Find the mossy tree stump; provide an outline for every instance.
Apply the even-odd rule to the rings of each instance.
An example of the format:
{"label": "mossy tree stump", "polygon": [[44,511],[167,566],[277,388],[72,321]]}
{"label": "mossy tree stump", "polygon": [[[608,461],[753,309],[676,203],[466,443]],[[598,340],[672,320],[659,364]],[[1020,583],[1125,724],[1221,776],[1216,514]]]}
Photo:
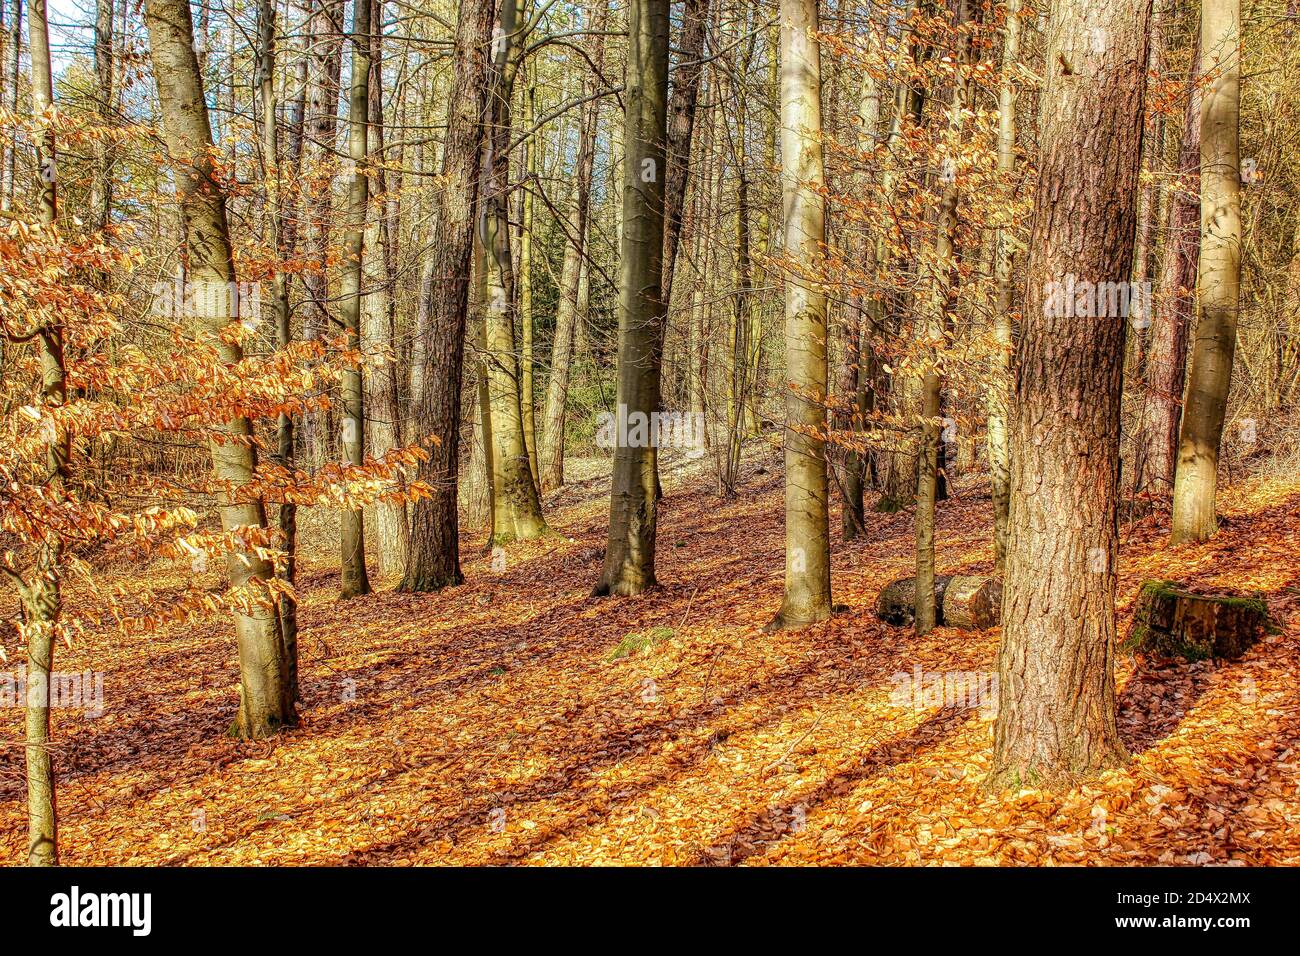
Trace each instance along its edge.
{"label": "mossy tree stump", "polygon": [[1260,638],[1268,623],[1267,605],[1258,597],[1226,594],[1202,595],[1191,593],[1168,581],[1147,581],[1142,585],[1136,602],[1133,620],[1123,645],[1125,651],[1148,653],[1164,657],[1179,657],[1194,661],[1208,658],[1234,660],[1240,657]]}
{"label": "mossy tree stump", "polygon": [[[944,575],[935,578],[936,606],[936,623],[966,629],[986,629],[999,624],[1002,595],[1002,583],[998,578],[968,575]],[[887,623],[900,626],[913,624],[915,616],[916,584],[915,576],[893,581],[882,590],[877,603],[877,615]]]}

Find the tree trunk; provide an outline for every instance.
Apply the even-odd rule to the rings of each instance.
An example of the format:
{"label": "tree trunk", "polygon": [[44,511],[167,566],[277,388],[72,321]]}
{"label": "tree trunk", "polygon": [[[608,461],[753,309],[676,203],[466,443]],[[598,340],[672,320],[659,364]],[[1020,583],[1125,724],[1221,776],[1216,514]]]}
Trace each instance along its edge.
{"label": "tree trunk", "polygon": [[500,13],[496,64],[491,75],[489,110],[491,115],[482,175],[483,187],[480,237],[483,259],[485,350],[484,363],[487,381],[492,442],[491,469],[493,521],[491,541],[493,545],[537,538],[549,532],[533,478],[524,436],[520,372],[514,329],[513,265],[509,242],[508,204],[509,176],[509,146],[513,126],[510,100],[516,63],[512,57],[512,40],[518,28],[516,0],[503,0]]}
{"label": "tree trunk", "polygon": [[[62,548],[57,541],[38,545],[32,576],[19,587],[22,612],[22,631],[27,640],[28,690],[25,718],[25,745],[28,798],[28,865],[51,866],[58,864],[57,813],[53,759],[50,741],[50,685],[57,627],[61,613]],[[57,159],[54,130],[41,119],[54,105],[51,58],[46,0],[31,0],[29,19],[33,115],[39,127],[36,139],[41,224],[55,233],[58,215]],[[59,325],[42,326],[38,335],[42,406],[55,410],[66,403],[67,393],[63,328]],[[46,447],[46,474],[51,493],[56,500],[64,495],[70,478],[71,442],[66,428],[58,424]]]}
{"label": "tree trunk", "polygon": [[[995,519],[994,547],[996,568],[1005,569],[1010,503],[1010,452],[1008,426],[1014,341],[1012,311],[1014,302],[1015,238],[1007,228],[998,228],[995,239],[995,259],[994,351],[987,405],[987,453],[991,477],[991,490]],[[998,107],[997,168],[1002,185],[1009,190],[1016,167],[1016,86],[1013,75],[1018,63],[1021,28],[1021,0],[1008,0],[1000,76]]]}
{"label": "tree trunk", "polygon": [[672,93],[668,105],[667,134],[667,169],[665,189],[665,236],[663,298],[665,303],[670,303],[678,243],[682,230],[689,177],[696,109],[703,72],[703,53],[710,12],[710,0],[686,0],[682,12],[682,29],[678,46],[680,62],[672,78]]}
{"label": "tree trunk", "polygon": [[1086,318],[1070,316],[1050,290],[1071,273],[1095,282],[1120,282],[1131,274],[1141,147],[1150,0],[1055,0],[1047,36],[1046,74],[1040,116],[1041,159],[1028,256],[1022,337],[1015,362],[1015,403],[1012,426],[1012,496],[999,669],[999,710],[995,727],[994,781],[1011,785],[1054,785],[1121,764],[1127,758],[1117,730],[1114,675],[1120,411],[1127,322],[1116,317]]}
{"label": "tree trunk", "polygon": [[462,0],[454,44],[454,79],[449,100],[441,169],[434,198],[438,231],[429,253],[426,300],[420,304],[428,317],[417,354],[422,366],[414,419],[417,438],[433,437],[428,460],[420,464],[416,477],[430,487],[430,495],[412,504],[410,554],[401,590],[429,591],[460,583],[457,489],[466,322],[486,101],[487,60],[493,14],[492,0]]}
{"label": "tree trunk", "polygon": [[[393,278],[395,233],[391,219],[390,187],[385,162],[382,67],[382,1],[373,0],[370,58],[371,62],[368,99],[369,123],[369,153],[379,161],[372,172],[378,196],[365,228],[363,323],[362,337],[367,357],[367,406],[369,410],[366,431],[371,454],[377,459],[401,446],[401,412],[399,402]],[[381,578],[399,576],[405,569],[409,544],[409,529],[406,503],[402,500],[380,500],[373,506],[374,549]],[[398,491],[405,485],[400,471],[393,480]]]}
{"label": "tree trunk", "polygon": [[936,214],[936,228],[930,279],[930,298],[926,309],[924,331],[927,352],[922,379],[922,440],[919,460],[915,518],[918,590],[916,612],[916,632],[923,635],[932,630],[936,622],[934,525],[939,486],[942,384],[940,359],[951,323],[952,296],[956,278],[955,248],[958,220],[959,189],[955,157],[961,155],[963,116],[967,108],[968,79],[966,70],[970,56],[971,38],[965,27],[970,15],[966,0],[958,0],[953,25],[959,32],[948,127],[951,176],[941,193]]}
{"label": "tree trunk", "polygon": [[[542,487],[540,478],[535,407],[535,322],[533,298],[533,257],[534,207],[533,192],[537,185],[538,165],[538,147],[536,134],[527,136],[525,155],[526,184],[522,190],[519,267],[519,300],[521,323],[521,353],[522,373],[521,398],[525,444],[534,482],[540,492]],[[527,109],[524,119],[526,129],[531,129],[536,120],[535,101],[535,88],[530,85],[526,96]]]}
{"label": "tree trunk", "polygon": [[831,617],[831,601],[827,467],[824,450],[828,377],[826,347],[827,325],[825,295],[817,286],[804,282],[803,275],[820,275],[825,253],[825,172],[821,141],[821,68],[817,0],[780,0],[780,100],[784,250],[797,263],[802,275],[785,277],[786,398],[785,461],[785,593],[781,607],[767,629],[800,627]]}
{"label": "tree trunk", "polygon": [[[542,452],[543,458],[540,470],[541,488],[553,490],[564,486],[565,417],[571,369],[575,361],[575,342],[584,318],[580,313],[580,289],[583,279],[595,155],[599,128],[599,111],[597,101],[593,99],[583,106],[575,173],[576,182],[575,197],[566,224],[566,237],[552,350],[551,370],[544,409]],[[593,24],[592,62],[598,70],[603,68],[605,43],[602,34],[608,24],[608,0],[599,0]],[[593,95],[599,88],[600,79],[593,75],[588,80],[583,95]]]}
{"label": "tree trunk", "polygon": [[[97,119],[102,128],[111,124],[114,92],[114,65],[113,48],[114,0],[96,0],[96,17],[94,41],[94,68],[97,87],[95,91]],[[106,141],[96,145],[96,158],[98,167],[94,181],[92,203],[94,227],[101,232],[110,222],[112,205],[112,146]]]}
{"label": "tree trunk", "polygon": [[[7,102],[0,102],[1,106],[7,106],[11,112],[17,113],[22,41],[23,0],[14,0],[11,28],[8,50],[9,61],[1,67],[7,71]],[[12,209],[14,197],[17,144],[16,131],[6,145],[0,166],[0,209],[7,212]]]}
{"label": "tree trunk", "polygon": [[1240,46],[1240,0],[1204,0],[1201,11],[1201,53],[1206,75],[1214,78],[1201,103],[1201,241],[1198,287],[1199,316],[1193,343],[1175,479],[1171,541],[1175,543],[1206,541],[1217,532],[1215,500],[1219,456],[1236,344],[1241,264],[1239,129]]}
{"label": "tree trunk", "polygon": [[1201,87],[1197,80],[1199,73],[1199,55],[1194,56],[1189,70],[1187,111],[1178,163],[1178,180],[1169,187],[1172,194],[1168,210],[1168,229],[1162,256],[1159,282],[1160,298],[1152,317],[1142,377],[1144,391],[1134,459],[1132,489],[1138,493],[1153,488],[1168,492],[1173,488],[1178,447],[1178,437],[1186,375],[1187,340],[1194,313],[1199,244],[1200,120]]}
{"label": "tree trunk", "polygon": [[[294,215],[284,215],[279,153],[279,126],[277,118],[275,87],[275,4],[270,0],[258,0],[258,92],[261,108],[261,139],[267,222],[276,263],[271,283],[271,295],[278,348],[287,348],[292,341],[288,278],[284,272],[284,262],[291,253],[292,241],[286,219],[293,221]],[[278,600],[278,614],[290,695],[295,703],[299,701],[296,602],[283,597]],[[292,585],[296,577],[297,505],[283,501],[279,507],[278,520],[285,557],[282,577]],[[282,468],[291,469],[294,463],[294,418],[286,412],[278,415],[275,460]],[[289,158],[291,177],[297,178],[302,143],[302,100],[295,105],[294,136]]]}
{"label": "tree trunk", "polygon": [[[165,136],[175,167],[176,186],[185,226],[187,255],[197,301],[206,304],[200,316],[202,333],[215,338],[235,319],[228,307],[235,278],[224,192],[213,166],[211,129],[194,47],[190,10],[186,0],[146,0],[145,14]],[[257,605],[234,613],[240,660],[240,710],[233,730],[243,736],[260,739],[297,722],[277,613],[273,607]],[[219,427],[224,436],[209,441],[214,474],[217,481],[237,488],[252,481],[257,463],[249,419],[237,418]],[[232,587],[261,586],[275,573],[271,563],[250,549],[227,554],[227,567]],[[233,532],[240,528],[266,528],[265,510],[260,500],[243,502],[226,495],[220,509],[223,530]],[[238,341],[219,341],[220,360],[229,367],[243,358]]]}
{"label": "tree trunk", "polygon": [[[344,237],[345,259],[340,292],[341,300],[340,317],[348,348],[360,351],[364,261],[364,242],[369,202],[369,93],[371,62],[371,0],[357,0],[354,5],[351,39],[353,47],[349,104],[349,151],[351,178],[348,194],[348,221]],[[359,466],[364,465],[366,448],[365,397],[362,369],[352,365],[341,372],[341,451],[344,465]],[[360,506],[343,509],[340,518],[340,598],[346,599],[370,593],[365,554],[364,511]]]}
{"label": "tree trunk", "polygon": [[[344,0],[317,0],[309,22],[310,66],[310,88],[306,120],[307,132],[305,148],[310,185],[304,211],[305,239],[304,259],[312,266],[302,274],[305,293],[303,327],[305,340],[317,340],[330,335],[328,276],[324,268],[330,245],[332,211],[331,166],[334,161],[342,54],[342,27],[344,20]],[[329,408],[309,411],[303,421],[304,441],[309,466],[314,469],[329,460]]]}
{"label": "tree trunk", "polygon": [[[651,416],[659,412],[662,334],[666,305],[663,295],[664,207],[670,3],[666,0],[630,0],[628,16],[628,60],[626,68],[621,250],[619,280],[618,380],[616,402],[619,421],[613,469],[609,531],[604,566],[594,594],[633,595],[655,585],[655,547],[658,510],[656,447],[649,437]],[[633,424],[633,416],[645,416],[644,429],[623,428],[622,421]]]}

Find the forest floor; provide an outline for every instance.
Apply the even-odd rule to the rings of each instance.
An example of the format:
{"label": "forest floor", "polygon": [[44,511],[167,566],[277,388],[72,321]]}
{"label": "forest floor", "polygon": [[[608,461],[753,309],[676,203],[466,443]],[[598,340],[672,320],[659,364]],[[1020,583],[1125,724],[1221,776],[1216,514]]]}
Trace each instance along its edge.
{"label": "forest floor", "polygon": [[[1220,493],[1224,530],[1207,546],[1168,548],[1161,514],[1124,526],[1120,576],[1121,636],[1140,581],[1150,577],[1263,593],[1280,628],[1237,663],[1157,664],[1120,659],[1119,724],[1133,761],[1071,792],[988,792],[992,709],[927,706],[894,695],[898,674],[996,671],[997,630],[974,634],[941,627],[925,638],[880,623],[871,612],[880,587],[913,567],[912,514],[872,514],[865,541],[834,544],[834,598],[851,610],[806,631],[765,635],[759,631],[780,603],[783,564],[781,471],[763,447],[737,500],[721,502],[701,467],[668,469],[659,538],[659,589],[637,599],[592,599],[605,538],[607,464],[574,462],[593,476],[549,502],[555,537],[509,550],[504,570],[482,551],[482,531],[464,535],[466,584],[434,595],[378,593],[337,604],[334,536],[323,528],[306,538],[302,579],[303,724],[269,742],[240,742],[225,736],[236,704],[235,651],[228,619],[143,640],[96,634],[60,652],[59,670],[103,670],[105,710],[98,719],[61,711],[55,719],[62,854],[66,864],[205,865],[254,864],[1299,864],[1300,846],[1300,482],[1254,480]],[[988,484],[972,478],[938,509],[940,573],[991,569]],[[0,709],[0,863],[21,862],[24,844],[20,709]],[[154,587],[183,582],[182,569],[157,566],[147,572]],[[108,568],[128,584],[142,572]],[[617,648],[648,645],[615,660]]]}

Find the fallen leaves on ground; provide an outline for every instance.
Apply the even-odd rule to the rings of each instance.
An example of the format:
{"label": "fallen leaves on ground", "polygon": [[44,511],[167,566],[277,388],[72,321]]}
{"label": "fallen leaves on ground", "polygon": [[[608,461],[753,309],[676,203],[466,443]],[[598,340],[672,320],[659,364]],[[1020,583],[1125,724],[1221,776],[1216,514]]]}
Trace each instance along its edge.
{"label": "fallen leaves on ground", "polygon": [[[63,861],[74,865],[410,864],[1300,864],[1300,708],[1293,675],[1300,673],[1300,638],[1294,612],[1300,591],[1300,486],[1260,481],[1223,494],[1224,530],[1207,546],[1168,548],[1160,513],[1125,526],[1121,566],[1121,634],[1141,579],[1153,577],[1264,593],[1280,628],[1236,664],[1120,662],[1120,727],[1133,761],[1070,792],[987,792],[993,717],[990,709],[912,706],[893,694],[897,674],[995,671],[998,635],[939,628],[925,638],[877,622],[871,610],[881,587],[913,566],[912,515],[873,513],[865,540],[834,545],[834,597],[850,610],[817,627],[765,636],[760,629],[779,604],[782,582],[782,498],[778,470],[761,468],[734,501],[719,501],[698,471],[670,470],[659,533],[659,589],[635,599],[590,598],[604,546],[605,481],[594,479],[550,502],[556,536],[510,549],[499,573],[476,533],[464,536],[466,584],[434,594],[378,593],[338,604],[331,534],[307,535],[302,582],[303,725],[268,742],[240,742],[224,735],[235,708],[236,658],[228,621],[137,642],[99,634],[60,654],[58,669],[104,671],[105,714],[97,719],[60,711],[55,721]],[[939,571],[978,573],[992,568],[988,487],[972,480],[940,507]],[[0,710],[0,861],[20,863],[24,848],[21,710]],[[180,570],[156,566],[144,572],[155,587]]]}

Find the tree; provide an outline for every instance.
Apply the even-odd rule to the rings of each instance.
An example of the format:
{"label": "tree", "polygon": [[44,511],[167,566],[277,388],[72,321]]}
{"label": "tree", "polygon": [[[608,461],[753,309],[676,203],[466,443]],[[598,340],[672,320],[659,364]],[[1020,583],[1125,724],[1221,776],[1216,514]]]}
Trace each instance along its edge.
{"label": "tree", "polygon": [[464,0],[460,6],[454,45],[454,80],[447,108],[447,128],[434,204],[439,227],[430,251],[421,304],[429,316],[417,333],[422,339],[416,352],[422,365],[420,377],[423,383],[415,398],[414,428],[419,439],[432,438],[428,459],[420,465],[416,477],[430,488],[430,494],[412,504],[410,550],[401,590],[428,591],[460,583],[457,489],[464,351],[470,267],[478,205],[477,195],[486,104],[486,82],[493,10],[492,0]]}
{"label": "tree", "polygon": [[799,627],[831,617],[831,600],[827,468],[824,445],[828,380],[826,296],[817,284],[825,254],[825,172],[821,142],[821,57],[817,39],[818,13],[816,0],[780,0],[780,90],[784,251],[791,260],[792,273],[785,280],[785,334],[788,389],[786,394],[785,469],[786,572],[784,601],[767,629]]}
{"label": "tree", "polygon": [[[191,16],[187,0],[146,0],[145,15],[164,128],[175,169],[176,189],[184,222],[185,250],[196,301],[200,303],[200,331],[217,340],[221,362],[230,367],[241,361],[244,353],[237,338],[221,333],[239,320],[230,307],[237,286],[226,213],[225,187],[215,171],[210,122],[194,47]],[[240,663],[240,708],[233,730],[244,737],[262,738],[296,722],[289,663],[285,658],[278,615],[273,608],[259,604],[234,611]],[[250,420],[240,415],[225,423],[209,442],[214,477],[228,488],[220,511],[223,530],[250,529],[263,532],[268,528],[262,499],[246,500],[237,489],[252,482],[258,462]],[[264,584],[274,579],[274,568],[261,548],[232,549],[225,560],[232,585]]]}
{"label": "tree", "polygon": [[915,627],[918,634],[927,634],[936,624],[934,525],[939,478],[942,384],[941,356],[950,330],[953,293],[956,280],[956,246],[960,192],[957,165],[962,146],[961,135],[967,104],[969,78],[967,73],[972,44],[968,23],[970,16],[967,0],[957,0],[953,25],[957,33],[954,78],[948,118],[948,136],[945,179],[936,210],[936,228],[928,275],[930,287],[923,331],[928,353],[923,365],[921,418],[922,428],[915,515],[917,558]]}
{"label": "tree", "polygon": [[614,461],[608,538],[603,569],[593,593],[599,595],[634,595],[655,584],[655,549],[658,512],[657,456],[650,417],[660,411],[662,331],[666,308],[663,296],[665,167],[670,3],[666,0],[630,0],[628,16],[628,58],[625,83],[624,162],[622,193],[622,226],[619,280],[618,379],[616,401],[618,423]]}
{"label": "tree", "polygon": [[1143,392],[1132,479],[1133,490],[1140,492],[1151,487],[1166,493],[1173,490],[1186,373],[1187,341],[1194,317],[1196,281],[1200,240],[1199,206],[1200,156],[1200,109],[1199,56],[1193,54],[1187,81],[1187,106],[1182,141],[1178,155],[1177,178],[1172,186],[1167,217],[1167,234],[1161,257],[1158,287],[1162,295],[1151,317],[1141,374]]}
{"label": "tree", "polygon": [[1056,291],[1067,275],[1077,274],[1094,283],[1126,280],[1132,263],[1143,119],[1147,50],[1151,0],[1055,0],[1046,39],[1046,69],[1040,118],[1040,162],[1027,264],[1021,339],[1016,357],[1012,442],[1012,492],[999,665],[999,708],[995,726],[994,780],[1006,784],[1067,781],[1122,763],[1127,758],[1117,730],[1114,674],[1120,406],[1127,321],[1118,316],[1086,317],[1064,308]]}
{"label": "tree", "polygon": [[513,55],[514,48],[528,32],[529,26],[517,23],[517,0],[502,0],[493,48],[495,55],[488,74],[488,107],[490,119],[487,127],[480,202],[480,246],[484,342],[483,367],[486,379],[492,448],[488,457],[492,508],[491,544],[501,544],[540,537],[548,532],[530,462],[524,432],[519,356],[515,348],[514,272],[510,247],[508,209],[511,137],[513,126],[511,103],[514,82],[523,54]]}
{"label": "tree", "polygon": [[[584,258],[587,254],[587,237],[599,121],[598,102],[593,99],[582,109],[576,163],[574,200],[565,225],[565,240],[552,350],[551,368],[543,414],[542,458],[539,474],[542,489],[552,490],[564,485],[565,416],[576,330],[580,321],[579,304]],[[598,73],[603,70],[605,42],[603,34],[608,24],[608,2],[599,0],[591,23],[595,34],[592,40],[591,61],[593,69],[585,84],[584,95],[595,96],[602,82]]]}
{"label": "tree", "polygon": [[[995,271],[996,297],[994,319],[994,352],[987,406],[987,445],[995,520],[994,546],[996,566],[1000,569],[1005,568],[1010,502],[1010,451],[1007,427],[1010,409],[1011,371],[1014,344],[1012,312],[1014,300],[1015,238],[1008,227],[999,227],[995,237]],[[1014,74],[1019,57],[1021,0],[1008,0],[999,83],[998,112],[997,167],[1006,185],[1014,173],[1016,165],[1016,94]]]}
{"label": "tree", "polygon": [[[58,861],[57,820],[53,758],[50,746],[50,683],[54,657],[56,628],[62,606],[63,546],[55,536],[39,544],[33,572],[16,580],[22,609],[22,630],[27,640],[28,683],[36,693],[29,693],[26,711],[26,768],[28,799],[28,864],[33,865],[56,865]],[[37,140],[37,163],[40,174],[39,223],[51,233],[57,234],[58,205],[57,156],[51,117],[47,115],[54,103],[46,0],[31,0],[29,7],[29,41],[32,81],[32,109],[41,130]],[[68,400],[63,324],[52,320],[38,327],[33,336],[39,345],[42,407],[59,410]],[[52,495],[61,495],[71,479],[71,440],[67,426],[57,423],[49,431],[45,445],[44,481]]]}
{"label": "tree", "polygon": [[1201,59],[1211,82],[1201,101],[1201,245],[1197,287],[1199,310],[1188,373],[1187,392],[1181,425],[1174,491],[1172,542],[1206,541],[1218,531],[1215,502],[1219,456],[1237,338],[1241,260],[1239,121],[1240,79],[1240,0],[1204,0],[1201,9]]}
{"label": "tree", "polygon": [[[351,35],[353,49],[351,85],[349,101],[349,149],[351,180],[348,193],[348,221],[345,237],[346,260],[343,272],[341,322],[350,348],[360,349],[364,262],[364,241],[369,201],[369,94],[371,63],[371,0],[354,0],[353,21]],[[341,597],[345,599],[370,593],[365,554],[364,513],[360,508],[343,510],[340,523],[341,565]],[[341,443],[345,465],[364,465],[366,447],[364,383],[360,368],[348,367],[342,373],[342,416]]]}

